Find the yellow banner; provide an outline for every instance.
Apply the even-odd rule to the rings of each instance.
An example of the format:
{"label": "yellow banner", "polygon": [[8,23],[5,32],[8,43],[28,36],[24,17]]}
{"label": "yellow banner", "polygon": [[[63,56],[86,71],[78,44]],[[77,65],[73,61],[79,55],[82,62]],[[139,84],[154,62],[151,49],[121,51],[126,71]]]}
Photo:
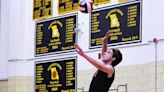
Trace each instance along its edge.
{"label": "yellow banner", "polygon": [[107,4],[111,2],[111,0],[93,0],[93,5],[98,5],[103,4]]}
{"label": "yellow banner", "polygon": [[44,18],[48,18],[52,16],[52,0],[34,0],[33,3],[33,20],[39,20]]}
{"label": "yellow banner", "polygon": [[120,2],[118,3],[126,2],[129,0],[117,0]]}
{"label": "yellow banner", "polygon": [[79,1],[81,0],[58,0],[58,14],[64,14],[76,11],[80,10],[79,9]]}

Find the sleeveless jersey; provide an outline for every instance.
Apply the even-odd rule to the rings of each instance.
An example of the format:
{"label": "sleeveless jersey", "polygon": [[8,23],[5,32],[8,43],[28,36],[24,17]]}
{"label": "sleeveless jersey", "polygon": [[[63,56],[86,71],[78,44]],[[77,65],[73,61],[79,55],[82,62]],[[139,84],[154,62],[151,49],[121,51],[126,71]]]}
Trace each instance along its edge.
{"label": "sleeveless jersey", "polygon": [[98,72],[96,76],[94,76],[91,82],[89,92],[108,92],[109,89],[114,80],[115,76],[115,70],[111,78],[108,77],[107,73],[105,73],[102,71],[98,70]]}

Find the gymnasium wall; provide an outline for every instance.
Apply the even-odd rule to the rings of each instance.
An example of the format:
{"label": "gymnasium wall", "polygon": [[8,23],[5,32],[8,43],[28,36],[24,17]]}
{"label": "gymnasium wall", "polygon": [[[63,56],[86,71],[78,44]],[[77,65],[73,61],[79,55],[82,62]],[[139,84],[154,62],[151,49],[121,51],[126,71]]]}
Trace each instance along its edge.
{"label": "gymnasium wall", "polygon": [[[80,56],[79,56],[74,52],[67,53],[61,54],[51,54],[51,55],[35,57],[34,50],[35,52],[35,22],[32,18],[32,14],[33,0],[1,0],[1,10],[0,41],[0,68],[1,66],[0,73],[0,90],[4,90],[1,92],[30,92],[34,91],[35,62],[38,61],[48,60],[61,58],[72,57],[77,56],[77,81],[78,79],[77,85],[78,89],[83,87],[87,92],[92,75],[96,69],[84,59]],[[154,92],[155,88],[155,80],[154,76],[156,75],[155,68],[155,60],[156,62],[155,53],[155,43],[152,42],[153,38],[155,37],[159,40],[157,44],[157,56],[158,68],[157,76],[158,74],[157,85],[157,92],[163,92],[164,88],[160,85],[163,85],[164,81],[163,77],[164,73],[164,63],[163,65],[164,57],[163,53],[164,51],[164,38],[163,24],[164,18],[163,20],[164,12],[160,10],[163,9],[163,5],[164,1],[162,0],[151,1],[143,0],[142,3],[142,43],[136,43],[124,45],[114,46],[110,48],[119,48],[123,54],[123,60],[120,65],[116,66],[116,78],[112,87],[113,90],[119,85],[123,84],[127,84],[128,88],[128,92]],[[88,14],[82,14],[81,12],[77,12],[78,14],[78,24],[80,24],[79,28],[83,33],[79,38],[79,43],[86,53],[92,57],[98,59],[98,54],[102,50],[100,49],[89,50],[89,25]],[[57,0],[53,2],[53,17],[58,17],[57,10]],[[111,5],[119,4],[116,0],[111,0],[110,6]],[[94,8],[98,8],[109,5],[101,5]]]}
{"label": "gymnasium wall", "polygon": [[[164,65],[163,61],[158,61],[157,76],[157,85],[154,83],[156,82],[155,79],[156,79],[155,64],[154,62],[142,64],[135,65],[131,65],[118,67],[116,69],[116,74],[115,79],[110,90],[114,90],[108,92],[117,92],[117,86],[118,88],[118,92],[126,92],[126,89],[127,91],[128,92],[162,92],[164,91],[164,87],[162,86],[164,82]],[[80,71],[79,74],[80,80],[78,80],[79,88],[84,88],[85,91],[88,91],[90,82],[93,74],[96,70],[92,69],[84,71]],[[155,84],[157,88],[157,90],[155,90],[155,89]],[[127,86],[127,89],[126,88]]]}

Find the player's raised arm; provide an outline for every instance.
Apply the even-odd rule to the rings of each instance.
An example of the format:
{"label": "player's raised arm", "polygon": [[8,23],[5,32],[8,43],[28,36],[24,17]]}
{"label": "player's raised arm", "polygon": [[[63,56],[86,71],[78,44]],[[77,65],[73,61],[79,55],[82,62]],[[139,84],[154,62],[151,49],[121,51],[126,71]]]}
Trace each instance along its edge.
{"label": "player's raised arm", "polygon": [[95,59],[91,57],[84,53],[80,46],[77,44],[75,44],[75,48],[77,53],[83,57],[93,65],[98,69],[102,69],[100,68],[103,67],[104,64],[103,64],[99,62]]}
{"label": "player's raised arm", "polygon": [[102,50],[101,54],[104,54],[105,51],[106,53],[107,49],[107,44],[109,39],[110,33],[109,31],[108,31],[105,36],[102,40],[103,44],[102,42]]}
{"label": "player's raised arm", "polygon": [[75,44],[75,46],[76,52],[88,61],[99,70],[100,70],[108,74],[108,76],[110,76],[111,77],[114,71],[112,66],[111,65],[107,65],[104,63],[100,62],[93,58],[84,53],[84,52],[80,47],[79,45]]}

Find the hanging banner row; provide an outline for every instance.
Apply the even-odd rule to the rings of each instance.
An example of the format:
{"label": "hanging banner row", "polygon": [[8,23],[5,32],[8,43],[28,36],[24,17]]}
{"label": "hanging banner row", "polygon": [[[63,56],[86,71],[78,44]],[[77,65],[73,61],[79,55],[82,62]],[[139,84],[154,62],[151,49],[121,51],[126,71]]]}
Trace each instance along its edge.
{"label": "hanging banner row", "polygon": [[[53,0],[33,0],[33,18],[34,20],[38,20],[52,17],[53,5]],[[79,10],[79,4],[80,0],[55,0],[55,2],[58,2],[58,6],[54,7],[54,8],[58,8],[58,14],[61,15],[59,14],[64,14],[74,12]],[[93,5],[108,4],[112,1],[110,0],[91,0],[93,1]],[[122,2],[124,1],[124,2],[128,0],[118,0],[120,1],[118,2]]]}
{"label": "hanging banner row", "polygon": [[[112,46],[119,45],[135,43],[141,42],[141,32],[141,2],[139,1],[132,1],[134,2],[130,2],[117,5],[103,8],[95,10],[90,14],[89,21],[89,27],[88,31],[89,35],[89,48],[92,49],[101,47],[102,43],[102,39],[105,35],[107,31],[110,31],[111,33],[110,37],[108,41],[108,46]],[[57,17],[42,21],[37,21],[36,24],[36,35],[35,39],[36,43],[35,48],[35,54],[36,56],[41,55],[68,52],[73,51],[75,50],[74,45],[76,41],[76,35],[74,31],[75,26],[77,26],[78,22],[78,18],[77,13],[76,13],[68,15]]]}

